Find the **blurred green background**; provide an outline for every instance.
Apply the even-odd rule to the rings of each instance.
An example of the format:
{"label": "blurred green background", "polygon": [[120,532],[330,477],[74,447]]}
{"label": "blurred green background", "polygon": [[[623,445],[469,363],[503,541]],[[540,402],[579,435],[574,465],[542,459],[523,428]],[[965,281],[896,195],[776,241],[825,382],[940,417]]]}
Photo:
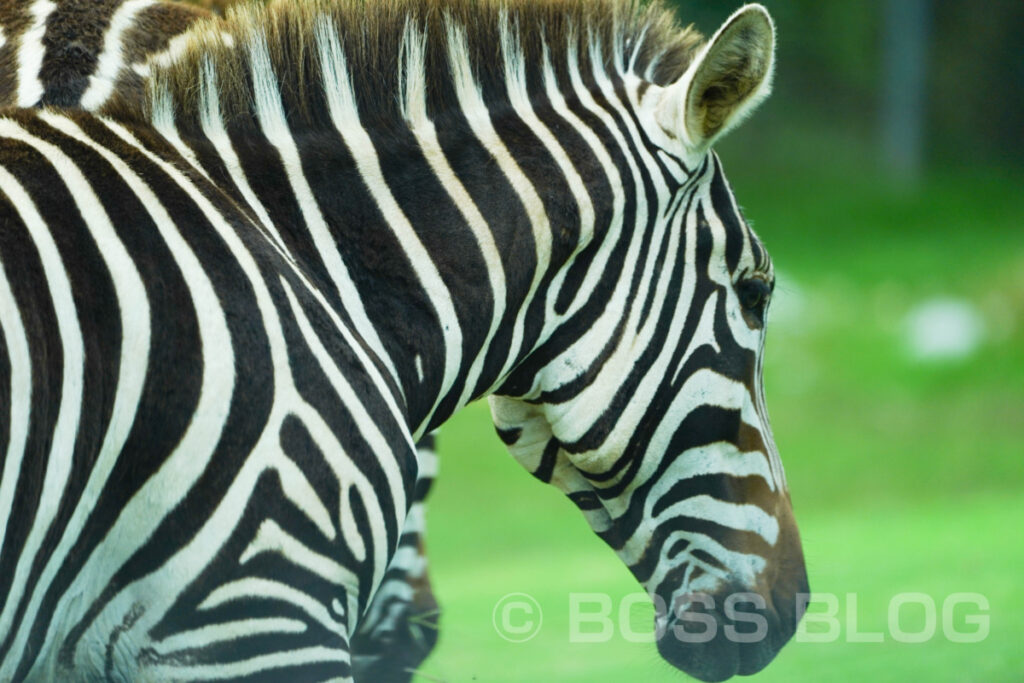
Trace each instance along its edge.
{"label": "blurred green background", "polygon": [[[780,274],[770,318],[765,377],[775,435],[785,462],[813,590],[838,596],[840,633],[835,642],[791,642],[757,681],[1024,681],[1024,120],[1024,2],[947,0],[840,1],[765,0],[779,27],[776,92],[755,116],[718,147],[743,210],[772,253]],[[620,599],[640,591],[630,574],[561,494],[534,481],[512,461],[492,431],[486,405],[476,403],[441,430],[441,474],[430,504],[428,541],[434,585],[443,609],[440,645],[416,681],[677,681],[685,678],[659,659],[654,644],[629,642],[618,624]],[[926,593],[937,605],[941,626],[926,643],[896,643],[888,627],[892,598],[904,592]],[[606,643],[570,643],[569,594],[607,593],[614,604],[615,634]],[[502,597],[517,591],[533,596],[544,614],[540,632],[526,643],[507,643],[492,626],[492,610]],[[983,611],[989,616],[990,635],[979,643],[953,643],[942,634],[941,611],[947,596],[963,592],[983,594],[989,609],[962,607],[953,614],[957,629],[969,633],[968,616]],[[739,4],[717,1],[681,3],[679,15],[709,35]],[[905,632],[922,630],[924,607],[908,605],[899,612]],[[637,604],[625,617],[636,632],[649,631],[651,608]],[[862,632],[882,633],[882,643],[854,642]]]}

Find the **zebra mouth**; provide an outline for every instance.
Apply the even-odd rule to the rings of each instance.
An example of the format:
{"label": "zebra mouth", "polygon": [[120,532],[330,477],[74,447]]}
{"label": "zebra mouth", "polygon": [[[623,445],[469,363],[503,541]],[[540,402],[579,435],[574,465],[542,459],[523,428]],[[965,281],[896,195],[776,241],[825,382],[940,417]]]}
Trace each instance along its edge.
{"label": "zebra mouth", "polygon": [[[658,651],[664,659],[678,669],[702,681],[723,681],[735,675],[752,675],[766,667],[793,635],[799,622],[794,593],[783,597],[773,590],[771,599],[766,600],[747,589],[733,587],[714,594],[690,594],[679,600],[684,604],[659,623]],[[803,592],[807,591],[804,577]]]}

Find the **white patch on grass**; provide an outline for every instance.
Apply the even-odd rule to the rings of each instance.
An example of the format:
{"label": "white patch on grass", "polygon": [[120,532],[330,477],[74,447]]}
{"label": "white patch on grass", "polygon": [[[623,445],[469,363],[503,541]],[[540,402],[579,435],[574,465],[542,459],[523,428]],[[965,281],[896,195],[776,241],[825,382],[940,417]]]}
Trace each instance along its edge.
{"label": "white patch on grass", "polygon": [[905,319],[905,327],[910,353],[919,360],[937,361],[965,358],[973,354],[982,342],[985,331],[984,321],[978,309],[968,301],[952,298],[933,298],[922,303],[910,310]]}

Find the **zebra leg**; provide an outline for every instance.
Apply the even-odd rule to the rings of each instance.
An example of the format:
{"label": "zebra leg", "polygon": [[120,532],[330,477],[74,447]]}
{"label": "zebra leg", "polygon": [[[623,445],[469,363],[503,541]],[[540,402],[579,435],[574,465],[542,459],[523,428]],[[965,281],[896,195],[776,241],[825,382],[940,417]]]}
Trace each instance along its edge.
{"label": "zebra leg", "polygon": [[437,643],[439,610],[427,573],[427,560],[424,542],[425,526],[425,500],[436,476],[438,461],[435,446],[435,433],[423,437],[417,444],[419,472],[414,499],[409,511],[397,551],[352,640],[354,680],[376,683],[400,683],[409,681]]}

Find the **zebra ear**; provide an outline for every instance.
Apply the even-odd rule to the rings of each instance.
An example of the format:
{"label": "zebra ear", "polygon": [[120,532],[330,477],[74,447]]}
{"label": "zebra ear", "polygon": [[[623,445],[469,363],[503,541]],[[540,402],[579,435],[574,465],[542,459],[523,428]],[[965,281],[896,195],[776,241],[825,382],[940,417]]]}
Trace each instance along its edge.
{"label": "zebra ear", "polygon": [[657,121],[669,135],[682,139],[688,147],[701,151],[705,150],[717,139],[743,120],[770,93],[774,64],[774,25],[766,9],[759,4],[750,4],[736,11],[700,50],[684,75],[661,93],[656,112]]}

